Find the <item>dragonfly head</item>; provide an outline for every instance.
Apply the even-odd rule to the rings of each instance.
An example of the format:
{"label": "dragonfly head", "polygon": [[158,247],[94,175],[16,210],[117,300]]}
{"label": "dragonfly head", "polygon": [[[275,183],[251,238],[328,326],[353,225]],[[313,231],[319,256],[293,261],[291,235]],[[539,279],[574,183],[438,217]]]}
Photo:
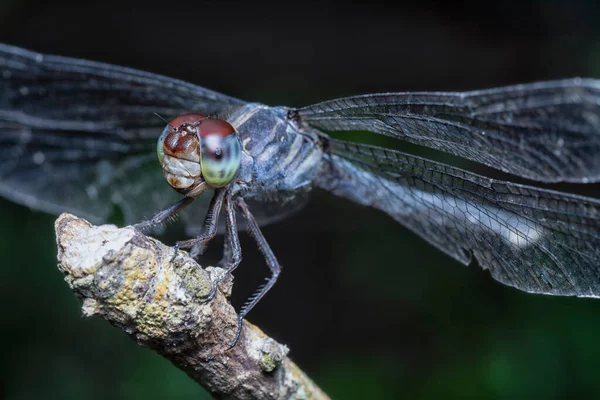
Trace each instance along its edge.
{"label": "dragonfly head", "polygon": [[233,126],[224,120],[207,117],[201,114],[182,114],[170,121],[163,131],[158,141],[157,151],[166,179],[173,188],[183,194],[188,194],[204,184],[214,188],[224,187],[233,180],[239,169],[241,162],[241,146],[239,137]]}

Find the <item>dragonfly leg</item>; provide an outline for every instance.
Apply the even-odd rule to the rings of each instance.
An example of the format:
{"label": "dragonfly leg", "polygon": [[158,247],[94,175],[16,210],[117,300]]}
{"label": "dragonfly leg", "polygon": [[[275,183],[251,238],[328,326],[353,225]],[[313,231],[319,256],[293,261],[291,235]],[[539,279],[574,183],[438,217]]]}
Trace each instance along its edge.
{"label": "dragonfly leg", "polygon": [[218,224],[218,220],[226,191],[226,189],[217,189],[211,201],[204,223],[206,229],[198,236],[188,240],[176,242],[174,246],[174,254],[173,258],[174,260],[180,248],[188,248],[205,244],[211,240],[216,236]]}
{"label": "dragonfly leg", "polygon": [[190,204],[196,198],[192,197],[185,197],[173,205],[165,209],[158,212],[152,219],[146,220],[134,225],[134,228],[141,230],[163,223],[169,219],[173,217]]}
{"label": "dragonfly leg", "polygon": [[227,216],[226,223],[226,247],[224,250],[224,257],[220,264],[226,266],[226,270],[214,281],[213,287],[206,300],[207,302],[213,299],[216,294],[218,288],[218,284],[232,273],[238,266],[240,264],[242,255],[237,228],[235,204],[233,202],[231,194],[227,194],[225,200],[225,208]]}
{"label": "dragonfly leg", "polygon": [[[232,246],[229,232],[225,232],[225,238],[222,258],[217,264],[219,267],[227,269],[232,263],[232,251],[231,246]],[[237,229],[236,232],[237,234]]]}
{"label": "dragonfly leg", "polygon": [[207,247],[206,245],[201,243],[201,244],[194,245],[189,252],[190,257],[196,259],[204,253]]}
{"label": "dragonfly leg", "polygon": [[[231,251],[230,249],[231,245],[229,237],[231,236],[230,229],[230,225],[228,225],[225,233],[225,237],[223,254],[223,258],[219,261],[217,265],[223,268],[228,268],[231,264]],[[198,243],[192,248],[189,253],[191,257],[195,259],[200,256],[204,254],[208,246],[208,243]],[[232,208],[227,204],[231,202],[231,195],[228,193],[225,198],[225,209],[227,213],[229,208]],[[233,224],[234,228],[236,225],[235,220],[235,216],[234,214]],[[229,213],[226,222],[230,224]],[[237,234],[237,230],[238,229],[234,229],[235,234]]]}
{"label": "dragonfly leg", "polygon": [[250,212],[246,203],[242,198],[238,198],[237,202],[247,223],[249,232],[254,238],[260,250],[264,257],[271,272],[271,277],[267,278],[265,284],[260,286],[256,291],[246,302],[242,307],[238,315],[238,329],[234,340],[230,347],[233,348],[239,340],[242,328],[243,319],[248,313],[273,286],[278,278],[280,271],[280,266],[275,256],[262,233],[257,222]]}
{"label": "dragonfly leg", "polygon": [[222,259],[216,264],[223,269],[228,269],[237,262],[238,265],[241,260],[241,247],[239,243],[239,238],[237,226],[235,207],[235,203],[233,202],[232,195],[228,193],[225,200],[225,207],[227,215],[226,223],[227,221]]}

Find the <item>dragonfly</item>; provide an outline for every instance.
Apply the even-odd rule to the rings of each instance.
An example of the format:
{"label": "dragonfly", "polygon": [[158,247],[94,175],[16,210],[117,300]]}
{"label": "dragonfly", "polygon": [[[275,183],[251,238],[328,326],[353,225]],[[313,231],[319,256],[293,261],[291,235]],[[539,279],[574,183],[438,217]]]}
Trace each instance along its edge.
{"label": "dragonfly", "polygon": [[[0,44],[0,195],[12,201],[49,213],[71,212],[96,222],[105,222],[116,208],[122,211],[124,222],[145,229],[162,224],[179,214],[190,238],[176,243],[175,248],[189,248],[198,257],[217,234],[224,233],[223,273],[216,281],[210,296],[214,296],[219,281],[230,275],[243,260],[238,231],[247,230],[253,236],[272,274],[240,310],[234,346],[242,331],[242,320],[275,283],[281,269],[260,227],[300,210],[312,190],[318,188],[355,203],[379,209],[441,251],[466,265],[476,262],[500,283],[531,293],[585,297],[600,297],[600,199],[544,188],[549,183],[593,184],[600,181],[600,80],[578,78],[530,83],[468,92],[415,92],[368,94],[330,100],[300,108],[249,103],[181,80],[104,63],[39,53]],[[495,179],[437,161],[395,150],[331,137],[333,131],[365,131],[437,150],[496,169],[516,179]]]}

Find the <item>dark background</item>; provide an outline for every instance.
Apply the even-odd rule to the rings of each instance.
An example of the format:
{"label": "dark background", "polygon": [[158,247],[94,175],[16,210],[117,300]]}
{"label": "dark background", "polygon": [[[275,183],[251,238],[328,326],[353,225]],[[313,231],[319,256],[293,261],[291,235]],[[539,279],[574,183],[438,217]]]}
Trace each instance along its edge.
{"label": "dark background", "polygon": [[[249,101],[298,106],[338,96],[385,91],[432,90],[469,90],[530,81],[577,76],[600,77],[600,7],[593,2],[501,1],[451,3],[426,1],[397,5],[379,3],[352,5],[331,1],[314,3],[292,2],[286,4],[168,1],[159,6],[141,2],[48,2],[4,0],[0,3],[0,41],[34,50],[115,63],[176,77]],[[315,193],[308,207],[290,219],[263,229],[284,270],[276,286],[247,318],[291,349],[290,356],[334,398],[491,398],[598,398],[600,391],[600,300],[528,295],[493,281],[487,272],[458,264],[379,212],[360,207],[323,193]],[[126,335],[98,318],[82,319],[79,305],[56,268],[53,217],[0,199],[0,344],[0,397],[4,399],[170,399],[210,398],[203,389],[152,351],[138,348]],[[244,260],[236,275],[234,303],[239,305],[268,272],[253,242],[243,235]]]}

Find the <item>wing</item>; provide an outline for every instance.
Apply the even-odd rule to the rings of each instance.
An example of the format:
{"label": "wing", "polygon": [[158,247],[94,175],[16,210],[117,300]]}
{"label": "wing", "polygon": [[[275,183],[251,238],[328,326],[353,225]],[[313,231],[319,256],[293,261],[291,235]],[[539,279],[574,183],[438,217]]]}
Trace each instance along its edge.
{"label": "wing", "polygon": [[401,139],[475,161],[497,169],[533,180],[545,182],[600,182],[600,79],[572,79],[511,86],[494,89],[461,93],[396,93],[376,94],[336,99],[295,110],[299,118],[314,127],[332,131],[343,130],[365,130]]}
{"label": "wing", "polygon": [[[154,113],[170,118],[185,112],[224,113],[229,109],[242,106],[245,102],[175,79],[117,66],[71,58],[39,54],[18,48],[0,44],[0,195],[33,208],[53,213],[69,211],[97,222],[104,222],[117,206],[122,210],[126,223],[133,223],[152,216],[157,210],[175,202],[181,197],[166,184],[156,157],[156,141],[165,124]],[[205,215],[196,216],[199,225]]]}
{"label": "wing", "polygon": [[443,164],[391,150],[348,142],[331,140],[329,144],[327,167],[317,183],[323,188],[353,201],[382,210],[438,248],[464,264],[468,264],[474,259],[498,281],[528,292],[589,297],[600,297],[600,204],[599,200],[491,179]]}

